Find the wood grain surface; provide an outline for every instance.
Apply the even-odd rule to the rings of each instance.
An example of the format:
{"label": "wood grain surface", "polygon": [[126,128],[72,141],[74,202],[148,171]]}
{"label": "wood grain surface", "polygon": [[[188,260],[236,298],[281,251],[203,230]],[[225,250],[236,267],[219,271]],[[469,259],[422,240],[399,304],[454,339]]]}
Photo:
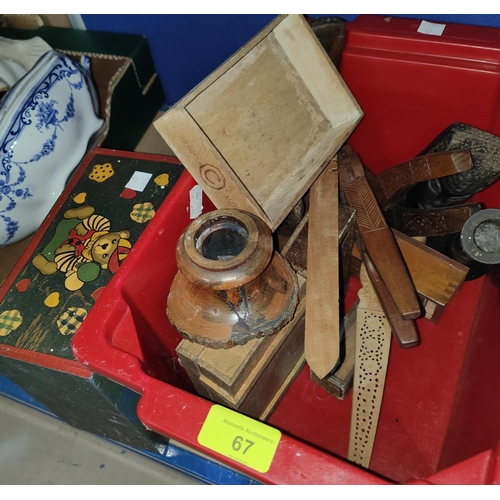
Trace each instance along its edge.
{"label": "wood grain surface", "polygon": [[307,265],[307,283],[305,337],[305,355],[307,363],[318,378],[323,379],[334,368],[339,358],[339,330],[340,326],[339,307],[339,246],[338,223],[338,182],[337,161],[331,161],[311,188],[310,197],[308,232]]}
{"label": "wood grain surface", "polygon": [[364,467],[369,467],[377,430],[379,416],[382,403],[391,342],[391,330],[367,272],[362,265],[360,276],[362,287],[358,293],[359,299],[356,322],[356,348],[351,421],[348,454],[348,459]]}
{"label": "wood grain surface", "polygon": [[382,209],[389,206],[399,203],[403,196],[416,184],[421,182],[467,171],[473,168],[472,158],[470,152],[465,149],[459,149],[461,150],[430,154],[418,157],[390,168],[382,172],[369,181]]}
{"label": "wood grain surface", "polygon": [[356,210],[356,223],[363,246],[363,251],[368,253],[377,271],[394,301],[399,312],[404,319],[415,319],[421,315],[421,310],[413,284],[402,256],[365,175],[363,165],[350,146],[346,146],[339,152],[339,180],[344,194],[349,205]]}
{"label": "wood grain surface", "polygon": [[218,208],[237,208],[249,210],[265,220],[274,231],[309,189],[324,167],[346,141],[364,114],[343,79],[302,15],[290,15],[279,17],[218,68],[205,80],[155,122],[155,127]]}

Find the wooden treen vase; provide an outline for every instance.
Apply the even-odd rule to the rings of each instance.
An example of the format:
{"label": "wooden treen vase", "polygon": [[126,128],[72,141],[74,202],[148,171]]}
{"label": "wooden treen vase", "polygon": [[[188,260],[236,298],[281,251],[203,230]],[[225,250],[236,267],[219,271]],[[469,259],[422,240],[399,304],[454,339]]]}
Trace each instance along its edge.
{"label": "wooden treen vase", "polygon": [[167,314],[171,323],[183,337],[191,341],[214,348],[228,348],[238,345],[242,345],[255,338],[275,334],[292,318],[298,302],[298,289],[296,275],[284,258],[274,251],[271,229],[260,219],[249,212],[232,209],[219,209],[200,216],[189,225],[179,239],[176,251],[178,271],[172,283],[167,303]]}

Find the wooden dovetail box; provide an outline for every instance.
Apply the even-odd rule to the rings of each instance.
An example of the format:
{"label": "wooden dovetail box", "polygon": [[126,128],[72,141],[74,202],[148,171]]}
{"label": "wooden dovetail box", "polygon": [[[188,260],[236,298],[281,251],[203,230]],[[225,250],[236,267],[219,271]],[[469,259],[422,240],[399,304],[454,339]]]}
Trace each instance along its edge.
{"label": "wooden dovetail box", "polygon": [[292,320],[275,335],[255,339],[242,346],[236,346],[227,350],[210,348],[183,339],[176,348],[180,363],[186,370],[198,394],[210,400],[236,410],[251,417],[265,421],[270,415],[293,380],[305,364],[304,347],[305,280],[299,276],[299,304]]}
{"label": "wooden dovetail box", "polygon": [[337,70],[302,15],[286,15],[278,17],[154,123],[159,133],[199,184],[217,208],[236,208],[249,211],[263,219],[274,231],[306,192],[325,166],[345,142],[364,114]]}

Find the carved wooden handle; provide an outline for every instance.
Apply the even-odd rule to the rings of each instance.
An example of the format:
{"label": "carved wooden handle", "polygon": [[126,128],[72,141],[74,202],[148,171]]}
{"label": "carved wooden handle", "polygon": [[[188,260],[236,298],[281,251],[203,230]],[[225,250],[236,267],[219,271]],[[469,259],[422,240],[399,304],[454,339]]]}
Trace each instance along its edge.
{"label": "carved wooden handle", "polygon": [[369,255],[373,263],[394,301],[399,312],[404,319],[415,319],[421,315],[421,311],[414,287],[403,259],[390,229],[387,224],[373,192],[365,176],[363,166],[359,158],[352,150],[351,146],[346,146],[339,152],[339,180],[344,194],[349,205],[356,210],[356,224],[363,243],[364,249]]}
{"label": "carved wooden handle", "polygon": [[369,181],[380,205],[384,209],[388,206],[398,204],[405,194],[416,184],[421,182],[467,171],[473,167],[472,158],[470,152],[465,149],[455,151],[431,154],[418,157],[390,168],[386,170]]}

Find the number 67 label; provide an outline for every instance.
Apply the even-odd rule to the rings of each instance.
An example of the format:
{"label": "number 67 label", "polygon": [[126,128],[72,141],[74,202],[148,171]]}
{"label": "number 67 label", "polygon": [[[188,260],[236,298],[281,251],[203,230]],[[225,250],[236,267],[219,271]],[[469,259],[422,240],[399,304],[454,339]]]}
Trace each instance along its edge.
{"label": "number 67 label", "polygon": [[198,436],[198,443],[259,472],[264,473],[269,470],[281,437],[280,431],[260,422],[219,405],[214,405],[210,410]]}

